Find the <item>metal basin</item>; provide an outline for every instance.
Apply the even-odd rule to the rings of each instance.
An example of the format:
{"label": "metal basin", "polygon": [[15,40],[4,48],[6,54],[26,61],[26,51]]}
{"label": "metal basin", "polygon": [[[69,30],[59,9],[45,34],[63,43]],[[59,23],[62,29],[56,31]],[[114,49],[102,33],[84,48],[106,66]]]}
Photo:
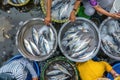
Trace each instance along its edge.
{"label": "metal basin", "polygon": [[120,53],[119,48],[120,48],[119,46],[120,42],[119,41],[120,37],[119,39],[120,33],[120,21],[118,20],[117,20],[110,18],[106,18],[108,19],[104,20],[100,26],[100,30],[99,28],[100,32],[100,33],[102,41],[101,47],[105,54],[106,54],[111,58],[118,60],[120,60]]}
{"label": "metal basin", "polygon": [[[19,52],[25,57],[31,60],[40,61],[46,60],[47,59],[53,55],[55,50],[56,50],[57,44],[57,34],[55,29],[52,25],[51,23],[50,26],[46,27],[52,29],[54,36],[54,43],[51,45],[49,43],[49,46],[53,46],[49,51],[50,52],[44,55],[36,55],[35,53],[35,49],[34,51],[33,55],[34,54],[33,56],[25,45],[24,39],[25,40],[26,39],[27,40],[31,40],[31,42],[34,42],[33,45],[35,43],[33,38],[33,33],[32,32],[34,27],[38,32],[41,28],[44,28],[42,27],[46,24],[44,24],[44,20],[40,18],[34,18],[25,22],[24,23],[20,29],[18,30],[16,38],[16,44]],[[39,46],[38,44],[37,48],[40,52],[39,54],[40,54],[44,53],[39,50],[41,47],[38,47]],[[39,42],[41,43],[40,40]],[[42,45],[43,47],[43,44]]]}
{"label": "metal basin", "polygon": [[[101,39],[100,39],[100,34],[99,34],[98,30],[95,24],[91,21],[89,20],[84,18],[78,18],[75,20],[75,22],[67,22],[63,24],[63,26],[61,28],[59,32],[59,35],[58,35],[58,43],[61,51],[62,51],[63,55],[65,55],[69,59],[76,62],[83,62],[86,61],[92,58],[96,55],[100,47],[100,42],[101,42]],[[85,45],[81,46],[81,45],[83,42],[78,42],[78,43],[76,43],[77,41],[74,42],[70,44],[70,46],[74,44],[75,47],[77,45],[77,46],[81,46],[82,48],[78,48],[78,52],[73,51],[73,47],[69,49],[69,47],[66,48],[66,45],[68,45],[68,43],[62,44],[62,41],[63,41],[64,37],[70,29],[72,29],[72,28],[76,30],[75,33],[78,32],[77,36],[79,36],[78,38],[80,38],[81,35],[82,35],[82,38],[80,39],[82,41],[90,37],[91,38],[90,42],[86,45],[86,47],[84,47],[84,49],[82,49],[83,48],[83,46],[85,46]],[[72,40],[75,40],[76,39],[76,35],[75,36],[72,36]],[[86,26],[83,26],[83,24],[87,24],[88,26],[86,27]],[[81,53],[76,56],[76,53],[80,52]],[[71,55],[73,55],[77,57],[72,57]],[[82,32],[87,30],[88,32]],[[68,35],[73,33],[70,33]],[[77,27],[79,27],[79,29]],[[82,30],[80,30],[82,28]],[[86,49],[85,51],[84,49]],[[83,52],[82,50],[84,50]],[[87,49],[86,48],[87,47]],[[75,43],[75,44],[74,43]],[[72,50],[71,49],[72,49]],[[82,52],[81,51],[82,51]],[[74,54],[75,54],[75,55]]]}
{"label": "metal basin", "polygon": [[[44,67],[42,68],[42,71],[41,71],[41,78],[40,78],[41,80],[49,80],[49,79],[54,80],[54,79],[51,79],[51,77],[55,77],[56,76],[57,78],[56,80],[63,80],[62,78],[64,77],[65,74],[65,77],[68,77],[67,79],[64,79],[64,80],[78,80],[78,73],[76,68],[72,62],[65,58],[65,57],[61,57],[62,56],[58,57],[48,60],[48,62],[44,65]],[[59,70],[59,69],[54,69],[54,66],[56,66],[56,64],[58,64],[60,65],[64,68],[70,73],[71,76],[68,75],[69,75],[63,72],[58,74],[60,74],[52,75],[52,73],[49,75],[48,74],[50,71]],[[61,76],[61,77],[57,77],[57,76]],[[61,75],[63,75],[62,77]],[[60,78],[60,79],[57,79]],[[61,71],[61,70],[60,70]]]}

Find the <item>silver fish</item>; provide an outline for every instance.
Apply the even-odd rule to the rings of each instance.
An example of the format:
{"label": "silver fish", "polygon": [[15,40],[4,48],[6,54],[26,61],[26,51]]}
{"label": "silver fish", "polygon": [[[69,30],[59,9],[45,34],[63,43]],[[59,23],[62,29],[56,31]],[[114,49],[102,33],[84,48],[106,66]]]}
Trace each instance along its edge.
{"label": "silver fish", "polygon": [[89,32],[88,29],[89,31],[89,26],[85,21],[83,24],[83,29],[84,27],[83,32]]}
{"label": "silver fish", "polygon": [[50,39],[51,41],[55,40],[53,31],[50,27],[49,32],[50,32],[49,35],[50,33],[49,37],[50,35]]}
{"label": "silver fish", "polygon": [[54,69],[58,69],[64,73],[70,75],[68,76],[72,76],[64,67],[59,64],[55,64],[57,65],[53,66]]}
{"label": "silver fish", "polygon": [[81,50],[88,46],[88,45],[92,39],[88,38],[84,40],[83,39],[83,43],[82,41],[81,44],[74,47],[75,50],[73,51],[78,52],[80,50]]}
{"label": "silver fish", "polygon": [[39,32],[39,35],[43,34],[44,31],[46,31],[46,33],[49,33],[49,27],[45,25],[40,28],[38,34]]}
{"label": "silver fish", "polygon": [[120,35],[119,37],[116,33],[112,33],[113,37],[113,38],[115,41],[116,42],[118,43],[116,44],[120,44]]}
{"label": "silver fish", "polygon": [[64,4],[59,11],[59,17],[60,21],[64,16],[65,18],[65,16],[67,12],[67,10],[69,6],[68,4]]}
{"label": "silver fish", "polygon": [[36,45],[30,40],[30,44],[32,49],[39,55],[40,55],[40,52]]}
{"label": "silver fish", "polygon": [[89,47],[86,47],[86,48],[80,51],[81,52],[74,53],[70,56],[72,57],[76,57],[80,55],[89,49]]}
{"label": "silver fish", "polygon": [[34,28],[32,29],[32,33],[33,41],[34,41],[36,45],[38,45],[39,39],[39,35],[36,29]]}
{"label": "silver fish", "polygon": [[56,75],[62,72],[59,70],[54,70],[47,73],[48,76],[54,75]]}
{"label": "silver fish", "polygon": [[50,7],[54,10],[58,9],[62,6],[63,2],[62,0],[55,0],[53,1],[52,2],[52,7]]}
{"label": "silver fish", "polygon": [[66,36],[65,35],[65,39],[64,37],[63,40],[67,40],[77,35],[79,32],[77,30],[77,32],[69,34]]}
{"label": "silver fish", "polygon": [[74,36],[72,40],[68,42],[69,43],[65,46],[68,46],[72,44],[81,39],[83,35],[80,35],[80,37],[78,36]]}
{"label": "silver fish", "polygon": [[65,74],[59,74],[61,75],[57,75],[50,77],[51,79],[60,80],[61,80],[61,79],[66,77]]}
{"label": "silver fish", "polygon": [[105,48],[110,54],[111,52],[111,51],[108,45],[106,40],[103,39],[102,41]]}
{"label": "silver fish", "polygon": [[51,16],[53,17],[51,18],[58,19],[59,19],[59,9],[57,10],[52,11]]}
{"label": "silver fish", "polygon": [[26,48],[28,52],[30,52],[34,57],[35,55],[33,53],[31,46],[27,40],[25,38],[24,40],[25,48]]}
{"label": "silver fish", "polygon": [[50,46],[47,40],[45,39],[43,39],[43,44],[44,48],[47,53],[48,55],[51,50]]}
{"label": "silver fish", "polygon": [[17,4],[25,3],[27,1],[25,0],[10,0],[12,3]]}
{"label": "silver fish", "polygon": [[96,46],[92,51],[83,53],[86,55],[80,56],[78,57],[81,59],[83,59],[88,57],[94,53],[96,49]]}

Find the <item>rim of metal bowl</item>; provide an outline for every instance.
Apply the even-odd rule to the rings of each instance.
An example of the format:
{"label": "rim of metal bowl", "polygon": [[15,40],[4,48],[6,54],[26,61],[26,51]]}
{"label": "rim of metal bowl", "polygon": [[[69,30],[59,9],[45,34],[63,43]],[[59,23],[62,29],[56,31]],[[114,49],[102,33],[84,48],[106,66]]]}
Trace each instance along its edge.
{"label": "rim of metal bowl", "polygon": [[[108,53],[110,52],[106,51],[101,41],[101,48],[105,54],[109,56],[109,57],[113,59],[120,60],[120,57],[114,56]],[[112,20],[112,18],[108,18],[106,19],[102,22],[102,23],[99,28],[100,33],[101,31],[101,30],[104,24],[110,20]],[[114,19],[113,18],[113,20],[114,20]]]}
{"label": "rim of metal bowl", "polygon": [[[25,21],[23,24],[18,30],[16,34],[16,45],[18,49],[18,50],[22,56],[31,60],[38,61],[43,61],[47,59],[52,56],[55,51],[57,47],[57,33],[55,29],[51,23],[50,24],[51,27],[56,35],[55,36],[56,42],[55,40],[55,45],[51,52],[50,54],[49,52],[49,55],[39,58],[35,56],[30,55],[29,52],[25,51],[27,52],[27,54],[21,49],[20,45],[19,40],[18,40],[20,36],[19,36],[21,32],[21,31],[25,26],[25,25],[31,21],[40,20],[40,21],[44,21],[44,19],[40,18],[32,18],[32,19]],[[31,57],[32,57],[32,58],[31,59]],[[42,58],[42,59],[41,60],[41,58]]]}
{"label": "rim of metal bowl", "polygon": [[62,56],[58,56],[60,57],[56,57],[49,60],[48,61],[44,66],[45,67],[42,67],[41,75],[40,79],[43,80],[44,80],[45,69],[46,70],[50,64],[56,61],[64,61],[71,65],[75,73],[75,76],[76,80],[80,80],[78,78],[78,72],[76,67],[73,62],[72,62],[66,58]]}
{"label": "rim of metal bowl", "polygon": [[93,58],[94,57],[95,57],[98,52],[100,48],[101,40],[100,34],[98,29],[94,22],[91,21],[85,18],[79,17],[75,19],[78,20],[82,20],[86,21],[92,25],[93,25],[95,29],[98,34],[97,35],[99,39],[97,40],[99,40],[98,45],[96,48],[95,52],[93,52],[95,53],[86,58],[82,59],[74,59],[67,55],[64,51],[61,46],[61,41],[60,36],[61,38],[61,33],[64,27],[69,23],[71,22],[69,21],[63,24],[59,32],[58,37],[58,41],[59,47],[65,57],[66,57],[72,61],[77,62],[84,62],[88,60]]}
{"label": "rim of metal bowl", "polygon": [[[43,13],[46,15],[46,10],[44,6],[46,6],[44,4],[45,0],[41,0],[40,2]],[[69,21],[69,17],[68,19],[60,20],[59,20],[52,18],[52,20],[53,22],[62,23]],[[77,9],[76,14],[78,13],[79,9]]]}
{"label": "rim of metal bowl", "polygon": [[17,6],[17,7],[26,5],[30,0],[26,0],[25,3],[17,4],[11,2],[11,0],[8,0],[8,4],[9,4],[13,6]]}

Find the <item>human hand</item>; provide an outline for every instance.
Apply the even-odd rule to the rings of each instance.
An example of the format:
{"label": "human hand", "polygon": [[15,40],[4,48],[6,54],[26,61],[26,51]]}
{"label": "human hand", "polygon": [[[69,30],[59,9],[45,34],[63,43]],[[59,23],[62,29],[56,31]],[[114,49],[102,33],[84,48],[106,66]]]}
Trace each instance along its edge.
{"label": "human hand", "polygon": [[44,20],[45,24],[48,25],[50,24],[51,20],[51,18],[50,17],[46,17]]}
{"label": "human hand", "polygon": [[120,19],[120,13],[115,13],[111,14],[111,17],[116,19]]}
{"label": "human hand", "polygon": [[74,22],[76,18],[75,13],[75,11],[72,11],[69,18],[71,22]]}
{"label": "human hand", "polygon": [[32,80],[38,80],[38,78],[32,78]]}

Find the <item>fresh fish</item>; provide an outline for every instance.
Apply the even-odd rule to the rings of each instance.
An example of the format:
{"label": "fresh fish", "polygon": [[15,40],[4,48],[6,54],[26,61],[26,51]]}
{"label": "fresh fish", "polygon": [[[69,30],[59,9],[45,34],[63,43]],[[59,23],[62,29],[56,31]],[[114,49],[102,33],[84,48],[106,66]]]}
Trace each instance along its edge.
{"label": "fresh fish", "polygon": [[47,40],[45,39],[43,39],[43,44],[44,50],[45,50],[48,55],[51,49]]}
{"label": "fresh fish", "polygon": [[34,1],[34,5],[38,5],[40,2],[40,0],[34,0],[33,3]]}
{"label": "fresh fish", "polygon": [[59,12],[58,14],[59,10],[60,9],[52,11],[51,16],[53,17],[51,18],[58,19],[59,19]]}
{"label": "fresh fish", "polygon": [[61,7],[61,5],[62,3],[63,5],[62,0],[56,0],[52,1],[52,7],[50,8],[55,9],[53,8],[57,9]]}
{"label": "fresh fish", "polygon": [[79,44],[81,45],[77,45],[74,47],[74,51],[77,52],[83,49],[88,46],[88,45],[92,39],[88,38],[84,40]]}
{"label": "fresh fish", "polygon": [[83,29],[84,27],[83,32],[88,32],[89,28],[89,26],[85,21],[83,24]]}
{"label": "fresh fish", "polygon": [[77,32],[69,34],[66,36],[65,35],[65,39],[64,37],[63,40],[67,40],[77,35],[79,32],[77,30]]}
{"label": "fresh fish", "polygon": [[42,26],[39,30],[38,34],[40,35],[43,34],[44,31],[46,31],[46,33],[49,33],[49,26],[48,28],[45,24],[44,26]]}
{"label": "fresh fish", "polygon": [[67,45],[68,41],[62,40],[62,45],[65,46]]}
{"label": "fresh fish", "polygon": [[12,3],[17,4],[25,3],[27,1],[25,0],[10,0]]}
{"label": "fresh fish", "polygon": [[92,51],[88,52],[85,52],[84,55],[81,56],[80,54],[79,58],[82,59],[87,58],[88,57],[94,53],[96,49],[96,46]]}
{"label": "fresh fish", "polygon": [[61,79],[66,77],[65,74],[59,74],[61,75],[57,75],[50,77],[51,79],[60,80],[61,80]]}
{"label": "fresh fish", "polygon": [[78,36],[74,36],[72,40],[68,42],[69,43],[65,46],[68,46],[72,44],[81,39],[83,35],[80,35],[80,37]]}
{"label": "fresh fish", "polygon": [[30,40],[30,43],[31,47],[34,51],[35,52],[39,55],[40,55],[40,52],[36,45]]}
{"label": "fresh fish", "polygon": [[47,73],[48,76],[54,75],[56,75],[62,72],[59,70],[54,70]]}
{"label": "fresh fish", "polygon": [[103,39],[102,41],[105,48],[110,54],[111,52],[111,51],[108,45],[106,40]]}
{"label": "fresh fish", "polygon": [[60,21],[64,16],[65,18],[65,16],[67,12],[67,10],[69,6],[69,4],[64,4],[59,11],[59,17]]}
{"label": "fresh fish", "polygon": [[87,47],[79,52],[75,53],[72,54],[71,57],[76,57],[80,55],[89,49],[89,46],[87,46]]}
{"label": "fresh fish", "polygon": [[24,43],[25,47],[29,53],[30,52],[33,56],[35,56],[32,50],[31,46],[27,40],[25,39],[24,38]]}
{"label": "fresh fish", "polygon": [[120,53],[118,50],[118,46],[115,45],[109,41],[107,41],[107,43],[109,46],[111,50],[112,51],[118,53]]}
{"label": "fresh fish", "polygon": [[117,43],[120,47],[119,43],[120,45],[120,35],[119,37],[116,33],[112,33],[113,38],[116,43],[117,41]]}
{"label": "fresh fish", "polygon": [[64,73],[70,75],[68,76],[72,76],[64,67],[59,64],[55,64],[57,65],[53,66],[54,69],[58,69]]}
{"label": "fresh fish", "polygon": [[32,30],[32,34],[33,40],[36,45],[38,45],[39,39],[39,35],[36,29],[34,27]]}
{"label": "fresh fish", "polygon": [[49,32],[50,32],[49,35],[51,41],[56,40],[54,38],[54,34],[52,29],[50,27]]}

